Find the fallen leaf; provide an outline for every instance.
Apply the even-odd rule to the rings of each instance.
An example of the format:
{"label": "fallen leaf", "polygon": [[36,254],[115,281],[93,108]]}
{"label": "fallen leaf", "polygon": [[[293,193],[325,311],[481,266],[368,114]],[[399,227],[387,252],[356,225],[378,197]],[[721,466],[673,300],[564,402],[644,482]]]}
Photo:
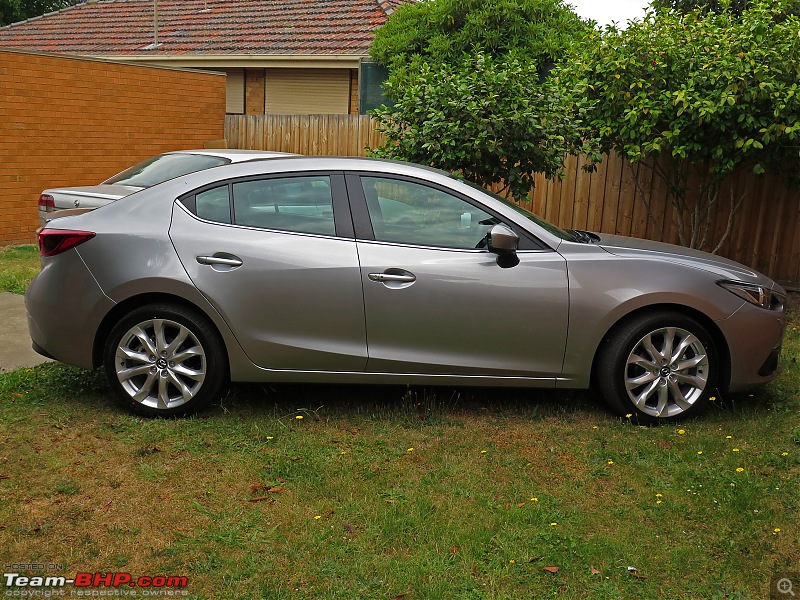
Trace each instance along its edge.
{"label": "fallen leaf", "polygon": [[20,393],[12,393],[12,396],[15,397],[24,397],[24,394]]}
{"label": "fallen leaf", "polygon": [[349,532],[350,533],[354,533],[355,529],[354,526],[353,526],[349,524],[344,524],[343,526],[345,530]]}
{"label": "fallen leaf", "polygon": [[275,500],[268,496],[262,496],[260,497],[249,498],[248,502],[257,502],[266,501],[275,502],[273,501]]}
{"label": "fallen leaf", "polygon": [[272,486],[270,486],[266,484],[260,483],[251,486],[250,491],[251,494],[255,493],[258,491],[263,490],[267,490]]}
{"label": "fallen leaf", "polygon": [[114,500],[110,501],[101,508],[101,511],[105,513],[108,512],[113,501]]}
{"label": "fallen leaf", "polygon": [[602,573],[593,566],[591,566],[591,574],[594,575],[595,575]]}
{"label": "fallen leaf", "polygon": [[60,430],[64,430],[64,426],[60,424],[55,424],[54,427]]}
{"label": "fallen leaf", "polygon": [[647,579],[647,576],[641,575],[635,572],[632,572],[631,575],[636,578],[641,579]]}
{"label": "fallen leaf", "polygon": [[517,504],[517,507],[520,508],[525,506],[527,504],[524,502]]}
{"label": "fallen leaf", "polygon": [[384,500],[387,503],[391,503],[389,504],[397,503],[397,501],[398,500],[389,498]]}
{"label": "fallen leaf", "polygon": [[559,571],[559,567],[555,566],[546,566],[542,568],[544,570],[551,573],[555,573]]}
{"label": "fallen leaf", "polygon": [[0,475],[0,480],[10,479],[10,475]]}
{"label": "fallen leaf", "polygon": [[454,554],[460,551],[460,547],[458,546],[454,546],[450,547],[450,553],[453,554]]}
{"label": "fallen leaf", "polygon": [[267,491],[271,493],[279,493],[284,492],[284,487],[269,487]]}
{"label": "fallen leaf", "polygon": [[670,449],[673,447],[669,443],[663,440],[662,440],[658,442],[660,446],[665,449]]}

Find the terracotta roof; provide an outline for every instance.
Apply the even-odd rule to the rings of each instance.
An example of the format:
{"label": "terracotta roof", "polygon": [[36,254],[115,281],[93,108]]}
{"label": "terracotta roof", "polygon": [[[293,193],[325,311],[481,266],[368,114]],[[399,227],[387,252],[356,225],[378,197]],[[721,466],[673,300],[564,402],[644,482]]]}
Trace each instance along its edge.
{"label": "terracotta roof", "polygon": [[153,41],[154,0],[91,0],[85,3],[32,19],[0,28],[0,47],[11,47],[26,50],[98,56],[153,55],[177,55],[346,54],[367,55],[375,29],[382,25],[400,0],[158,0],[158,48],[145,50]]}

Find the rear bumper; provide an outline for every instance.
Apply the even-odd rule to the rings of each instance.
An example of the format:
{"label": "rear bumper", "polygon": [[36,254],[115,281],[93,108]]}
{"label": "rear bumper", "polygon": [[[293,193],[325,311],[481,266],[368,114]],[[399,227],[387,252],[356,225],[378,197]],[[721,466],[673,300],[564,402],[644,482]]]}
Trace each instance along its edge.
{"label": "rear bumper", "polygon": [[[115,303],[102,292],[75,249],[46,260],[41,272],[30,285],[25,297],[28,327],[34,350],[40,354],[68,364],[88,369],[93,368],[93,349],[96,333],[102,320]],[[51,268],[57,263],[57,268]]]}

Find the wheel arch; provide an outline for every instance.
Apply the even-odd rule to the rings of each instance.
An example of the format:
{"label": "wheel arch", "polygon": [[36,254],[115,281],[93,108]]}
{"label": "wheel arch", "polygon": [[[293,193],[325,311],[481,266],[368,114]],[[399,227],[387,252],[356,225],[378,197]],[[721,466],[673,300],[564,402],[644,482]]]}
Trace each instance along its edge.
{"label": "wheel arch", "polygon": [[700,311],[685,305],[666,303],[660,303],[637,308],[618,319],[603,335],[593,357],[591,373],[591,384],[594,388],[597,384],[597,368],[598,358],[617,330],[625,325],[630,320],[646,315],[667,312],[677,312],[693,319],[705,328],[712,337],[718,356],[719,375],[717,379],[717,385],[721,391],[726,392],[730,383],[730,368],[731,356],[727,341],[721,330],[713,320]]}
{"label": "wheel arch", "polygon": [[104,348],[109,335],[118,321],[126,314],[134,309],[148,304],[159,303],[168,303],[178,305],[198,312],[205,316],[216,331],[222,341],[228,355],[228,367],[230,371],[230,357],[226,337],[213,317],[204,309],[183,297],[168,293],[150,292],[129,297],[115,305],[105,316],[98,327],[93,344],[92,355],[93,368],[99,368],[103,363]]}

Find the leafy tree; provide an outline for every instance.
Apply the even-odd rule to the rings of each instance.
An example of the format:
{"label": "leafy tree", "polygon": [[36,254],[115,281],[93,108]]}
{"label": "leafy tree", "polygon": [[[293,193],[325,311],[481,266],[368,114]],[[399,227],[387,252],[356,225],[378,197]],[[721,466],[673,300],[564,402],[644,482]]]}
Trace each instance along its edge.
{"label": "leafy tree", "polygon": [[460,62],[465,55],[478,51],[496,57],[515,55],[540,65],[557,62],[572,44],[591,30],[591,24],[583,20],[561,0],[424,0],[402,4],[376,33],[371,49],[373,59],[391,69],[408,64],[413,56],[421,56],[428,64]]}
{"label": "leafy tree", "polygon": [[589,124],[604,153],[613,150],[630,161],[649,168],[666,182],[675,211],[681,244],[718,251],[731,230],[732,218],[746,192],[741,190],[729,198],[731,213],[724,236],[712,246],[710,218],[719,200],[721,180],[745,164],[755,172],[780,171],[798,174],[800,155],[800,18],[787,14],[784,2],[753,1],[739,16],[730,10],[704,15],[697,11],[684,14],[674,11],[650,12],[642,22],[630,24],[623,32],[610,28],[581,47],[579,53],[553,76],[562,83],[582,89],[593,105]]}
{"label": "leafy tree", "polygon": [[85,0],[0,0],[0,26],[3,26],[67,7],[79,3]]}
{"label": "leafy tree", "polygon": [[[739,16],[748,6],[752,4],[751,0],[652,0],[650,6],[656,10],[667,9],[685,14],[697,10],[703,13],[717,13],[728,10]],[[800,15],[800,2],[793,0],[787,3],[786,9],[788,13]]]}
{"label": "leafy tree", "polygon": [[500,61],[478,52],[468,63],[431,65],[418,59],[412,70],[402,78],[391,76],[387,84],[388,92],[398,102],[394,108],[384,107],[373,112],[380,130],[386,135],[387,143],[372,153],[378,157],[403,159],[430,165],[459,174],[470,180],[486,187],[503,182],[506,190],[519,200],[525,199],[533,186],[533,172],[543,172],[550,177],[562,172],[564,152],[580,153],[587,150],[580,139],[580,102],[546,80],[539,84],[535,65],[515,58]]}

